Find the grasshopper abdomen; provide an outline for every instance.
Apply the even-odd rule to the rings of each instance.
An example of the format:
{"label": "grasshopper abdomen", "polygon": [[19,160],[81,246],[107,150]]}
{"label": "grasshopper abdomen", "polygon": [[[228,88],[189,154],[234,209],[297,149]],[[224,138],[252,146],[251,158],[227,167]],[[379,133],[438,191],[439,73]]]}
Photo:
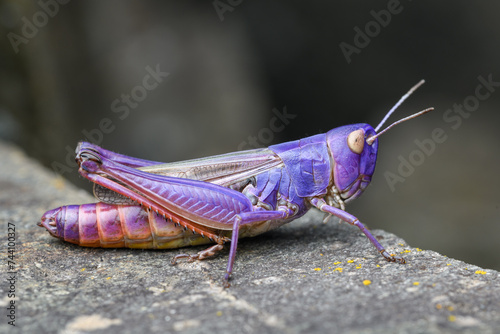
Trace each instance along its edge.
{"label": "grasshopper abdomen", "polygon": [[89,204],[64,206],[46,212],[41,220],[40,225],[45,227],[52,235],[68,242],[87,247],[120,248],[163,249],[176,248],[211,243],[210,239],[202,237],[200,234],[196,234],[171,220],[167,219],[153,211],[137,205],[112,205],[100,202]]}

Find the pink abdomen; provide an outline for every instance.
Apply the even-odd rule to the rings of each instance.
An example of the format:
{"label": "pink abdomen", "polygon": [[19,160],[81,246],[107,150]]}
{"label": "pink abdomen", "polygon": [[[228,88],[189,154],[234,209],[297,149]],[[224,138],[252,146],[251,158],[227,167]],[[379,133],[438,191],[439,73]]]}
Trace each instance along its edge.
{"label": "pink abdomen", "polygon": [[100,202],[89,204],[64,206],[46,212],[42,218],[41,224],[54,236],[69,242],[83,246],[92,247],[120,248],[124,247],[131,248],[152,248],[156,249],[173,248],[210,243],[209,239],[185,230],[183,227],[151,211],[147,212],[143,207],[131,205],[112,205]]}

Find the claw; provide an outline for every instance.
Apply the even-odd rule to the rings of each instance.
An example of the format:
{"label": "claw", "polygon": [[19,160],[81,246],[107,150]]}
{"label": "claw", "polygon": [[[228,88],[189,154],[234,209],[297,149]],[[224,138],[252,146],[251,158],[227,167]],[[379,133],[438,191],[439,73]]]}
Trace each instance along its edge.
{"label": "claw", "polygon": [[192,255],[186,254],[179,254],[172,258],[171,262],[172,266],[176,264],[178,259],[180,259],[187,258],[187,262],[192,262],[196,260],[202,260],[213,256],[223,249],[223,245],[219,244],[217,244],[210,247],[209,248]]}
{"label": "claw", "polygon": [[226,273],[223,280],[222,284],[224,288],[229,288],[231,284],[229,283],[230,275],[230,274],[226,272]]}
{"label": "claw", "polygon": [[396,262],[401,264],[405,264],[406,262],[407,261],[403,258],[399,256],[395,255],[393,256],[389,254],[386,250],[384,250],[380,251],[381,254],[387,261],[392,262]]}
{"label": "claw", "polygon": [[174,256],[171,261],[171,265],[176,265],[178,260],[184,258],[188,258],[188,263],[193,261],[189,261],[189,258],[193,256],[192,255],[186,254],[177,254],[179,255]]}

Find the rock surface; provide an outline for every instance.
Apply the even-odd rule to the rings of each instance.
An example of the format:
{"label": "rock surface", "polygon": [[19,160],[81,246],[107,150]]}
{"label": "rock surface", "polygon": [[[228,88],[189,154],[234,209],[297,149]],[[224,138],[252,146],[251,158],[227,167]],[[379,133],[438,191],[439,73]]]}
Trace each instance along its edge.
{"label": "rock surface", "polygon": [[[45,211],[63,205],[93,202],[93,198],[37,164],[11,145],[0,142],[0,220],[2,228],[3,274],[0,301],[3,312],[0,332],[45,333],[330,333],[498,333],[500,329],[500,281],[498,272],[445,257],[435,252],[411,247],[395,235],[379,230],[372,231],[389,251],[402,254],[407,260],[406,266],[386,262],[355,227],[334,222],[322,224],[322,214],[314,211],[284,227],[261,236],[240,241],[231,288],[222,290],[221,283],[227,260],[227,251],[212,260],[170,266],[170,260],[179,250],[151,251],[120,249],[89,249],[66,243],[52,237],[36,224]],[[16,238],[14,253],[7,253],[8,227],[15,227]],[[11,301],[15,301],[15,327],[8,324],[8,317]],[[8,274],[7,255],[14,255],[13,274]],[[196,252],[204,247],[192,247],[181,252]],[[15,300],[8,296],[14,288]],[[12,275],[14,284],[5,283]]]}

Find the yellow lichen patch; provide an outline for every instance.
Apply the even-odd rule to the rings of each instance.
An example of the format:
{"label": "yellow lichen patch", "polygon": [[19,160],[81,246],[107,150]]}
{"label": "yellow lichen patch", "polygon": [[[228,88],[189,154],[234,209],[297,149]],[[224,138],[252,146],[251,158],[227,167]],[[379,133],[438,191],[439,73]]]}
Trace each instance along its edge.
{"label": "yellow lichen patch", "polygon": [[315,271],[320,271],[323,269],[319,268],[314,268]]}
{"label": "yellow lichen patch", "polygon": [[474,274],[480,274],[485,275],[486,273],[486,271],[478,270],[474,272],[476,273]]}
{"label": "yellow lichen patch", "polygon": [[332,271],[337,271],[341,273],[342,273],[343,269],[344,268],[337,267],[339,268],[336,268]]}
{"label": "yellow lichen patch", "polygon": [[448,306],[447,309],[449,311],[454,311],[454,307],[452,306]]}
{"label": "yellow lichen patch", "polygon": [[106,280],[112,279],[111,278],[111,277],[107,277]]}
{"label": "yellow lichen patch", "polygon": [[320,256],[323,256],[322,252],[321,254],[320,252]]}
{"label": "yellow lichen patch", "polygon": [[400,246],[404,246],[404,244],[403,243],[399,243]]}
{"label": "yellow lichen patch", "polygon": [[342,263],[339,261],[337,261],[332,264],[336,265]]}
{"label": "yellow lichen patch", "polygon": [[217,311],[216,314],[216,316],[222,316],[222,311]]}
{"label": "yellow lichen patch", "polygon": [[377,264],[376,267],[380,267],[381,266]]}
{"label": "yellow lichen patch", "polygon": [[362,266],[363,265],[359,264],[356,266],[356,269],[360,269]]}
{"label": "yellow lichen patch", "polygon": [[82,272],[86,270],[86,268],[82,268],[80,271]]}
{"label": "yellow lichen patch", "polygon": [[436,309],[440,310],[441,308],[442,310],[442,304],[438,303],[437,305],[436,303]]}
{"label": "yellow lichen patch", "polygon": [[371,281],[369,280],[364,280],[363,283],[366,287],[367,286],[371,284]]}
{"label": "yellow lichen patch", "polygon": [[413,285],[415,286],[417,286],[421,283],[417,282],[414,282]]}
{"label": "yellow lichen patch", "polygon": [[409,249],[402,251],[405,253],[410,253],[411,251],[412,250],[407,250]]}
{"label": "yellow lichen patch", "polygon": [[453,322],[457,321],[456,320],[456,316],[451,315],[448,317],[448,321]]}
{"label": "yellow lichen patch", "polygon": [[347,263],[353,263],[355,261],[353,260],[348,260]]}
{"label": "yellow lichen patch", "polygon": [[448,266],[449,266],[452,264],[450,263],[445,264]]}
{"label": "yellow lichen patch", "polygon": [[416,250],[420,252],[421,251],[423,250],[419,248],[416,248]]}

